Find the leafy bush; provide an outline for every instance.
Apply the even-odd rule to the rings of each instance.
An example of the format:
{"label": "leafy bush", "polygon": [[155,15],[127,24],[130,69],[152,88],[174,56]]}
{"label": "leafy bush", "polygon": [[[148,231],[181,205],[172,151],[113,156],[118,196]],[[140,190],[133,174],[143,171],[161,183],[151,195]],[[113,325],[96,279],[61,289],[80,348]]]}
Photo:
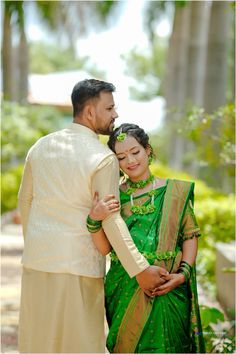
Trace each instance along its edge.
{"label": "leafy bush", "polygon": [[233,332],[234,325],[234,321],[226,321],[223,313],[217,309],[213,307],[211,308],[207,306],[200,306],[201,319],[203,332],[206,348],[206,353],[233,353],[235,346],[235,336],[230,332]]}
{"label": "leafy bush", "polygon": [[18,164],[23,162],[27,152],[31,145],[39,138],[57,129],[63,124],[62,114],[55,109],[47,107],[23,106],[16,103],[8,102],[4,102],[2,106],[2,119],[1,142],[2,152],[1,156],[2,166],[2,171],[6,171],[7,169],[17,165]]}
{"label": "leafy bush", "polygon": [[[199,240],[199,247],[197,263],[198,276],[198,280],[213,298],[216,290],[215,272],[216,250],[215,246],[217,242],[229,242],[234,240],[235,226],[235,199],[233,195],[224,195],[207,186],[202,180],[195,180],[195,212],[202,235]],[[185,173],[174,171],[159,163],[151,165],[151,169],[154,174],[163,177],[180,179],[185,180],[194,180],[194,178]]]}
{"label": "leafy bush", "polygon": [[8,102],[3,102],[2,109],[1,151],[2,170],[1,177],[2,180],[1,191],[2,196],[1,201],[1,213],[17,208],[17,195],[21,179],[24,160],[29,149],[35,142],[39,138],[59,128],[64,123],[62,114],[55,109],[47,107],[23,106],[16,103]]}
{"label": "leafy bush", "polygon": [[1,206],[1,212],[3,213],[7,211],[15,209],[17,206],[17,196],[21,180],[21,178],[23,170],[23,165],[20,165],[16,167],[9,170],[8,171],[1,174]]}

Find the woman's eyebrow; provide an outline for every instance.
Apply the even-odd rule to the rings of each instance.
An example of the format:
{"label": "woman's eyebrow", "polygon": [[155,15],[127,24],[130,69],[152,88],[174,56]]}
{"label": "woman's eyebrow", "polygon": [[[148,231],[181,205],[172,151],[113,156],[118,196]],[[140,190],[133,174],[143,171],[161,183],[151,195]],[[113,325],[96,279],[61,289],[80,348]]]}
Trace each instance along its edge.
{"label": "woman's eyebrow", "polygon": [[[138,148],[138,146],[135,146],[130,149],[125,151],[130,151],[136,148]],[[126,152],[119,152],[121,153],[116,153],[116,155],[126,154],[124,153]]]}

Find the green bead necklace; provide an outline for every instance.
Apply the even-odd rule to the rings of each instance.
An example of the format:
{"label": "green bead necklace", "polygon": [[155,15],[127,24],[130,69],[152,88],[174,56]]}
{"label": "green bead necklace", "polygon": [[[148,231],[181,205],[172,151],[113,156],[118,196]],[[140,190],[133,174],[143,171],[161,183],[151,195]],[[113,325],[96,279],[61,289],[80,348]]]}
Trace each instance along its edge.
{"label": "green bead necklace", "polygon": [[134,182],[129,179],[126,181],[129,187],[126,191],[125,193],[129,195],[133,194],[136,190],[137,189],[142,189],[146,187],[149,183],[154,181],[154,176],[151,174],[146,180],[142,180],[135,182]]}
{"label": "green bead necklace", "polygon": [[[154,200],[156,193],[154,189],[155,181],[154,182],[155,178],[152,174],[146,180],[142,180],[135,182],[133,182],[129,179],[128,178],[127,183],[129,187],[126,191],[125,193],[129,195],[130,195],[131,211],[133,214],[144,215],[152,213],[156,211],[156,207],[154,204]],[[133,200],[133,193],[138,189],[142,189],[146,187],[150,182],[153,182],[153,189],[147,194],[150,196],[151,200],[151,204],[147,205],[134,205]]]}

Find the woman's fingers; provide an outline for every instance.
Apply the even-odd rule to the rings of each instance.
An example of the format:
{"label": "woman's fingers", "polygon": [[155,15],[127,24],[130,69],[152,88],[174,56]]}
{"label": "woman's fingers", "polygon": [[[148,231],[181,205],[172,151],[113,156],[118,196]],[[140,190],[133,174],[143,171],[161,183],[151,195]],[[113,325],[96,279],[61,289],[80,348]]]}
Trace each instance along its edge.
{"label": "woman's fingers", "polygon": [[96,205],[97,204],[99,200],[99,196],[98,192],[95,192],[93,198],[93,205]]}
{"label": "woman's fingers", "polygon": [[115,195],[111,195],[113,194],[109,195],[108,195],[103,198],[103,201],[106,202],[110,201],[111,200],[116,198]]}

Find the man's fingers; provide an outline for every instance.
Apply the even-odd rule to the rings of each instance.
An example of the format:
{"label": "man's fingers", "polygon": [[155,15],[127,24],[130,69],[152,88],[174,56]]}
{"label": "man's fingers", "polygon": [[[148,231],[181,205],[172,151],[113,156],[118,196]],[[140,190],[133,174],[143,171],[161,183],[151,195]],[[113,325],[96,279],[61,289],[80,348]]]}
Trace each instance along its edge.
{"label": "man's fingers", "polygon": [[152,297],[153,296],[151,291],[147,289],[142,289],[147,296]]}
{"label": "man's fingers", "polygon": [[166,281],[169,280],[171,280],[172,279],[172,275],[171,274],[167,274],[167,275],[162,276]]}
{"label": "man's fingers", "polygon": [[169,273],[165,270],[167,269],[165,269],[161,267],[160,266],[158,273],[159,271],[159,275],[162,276],[167,276]]}

